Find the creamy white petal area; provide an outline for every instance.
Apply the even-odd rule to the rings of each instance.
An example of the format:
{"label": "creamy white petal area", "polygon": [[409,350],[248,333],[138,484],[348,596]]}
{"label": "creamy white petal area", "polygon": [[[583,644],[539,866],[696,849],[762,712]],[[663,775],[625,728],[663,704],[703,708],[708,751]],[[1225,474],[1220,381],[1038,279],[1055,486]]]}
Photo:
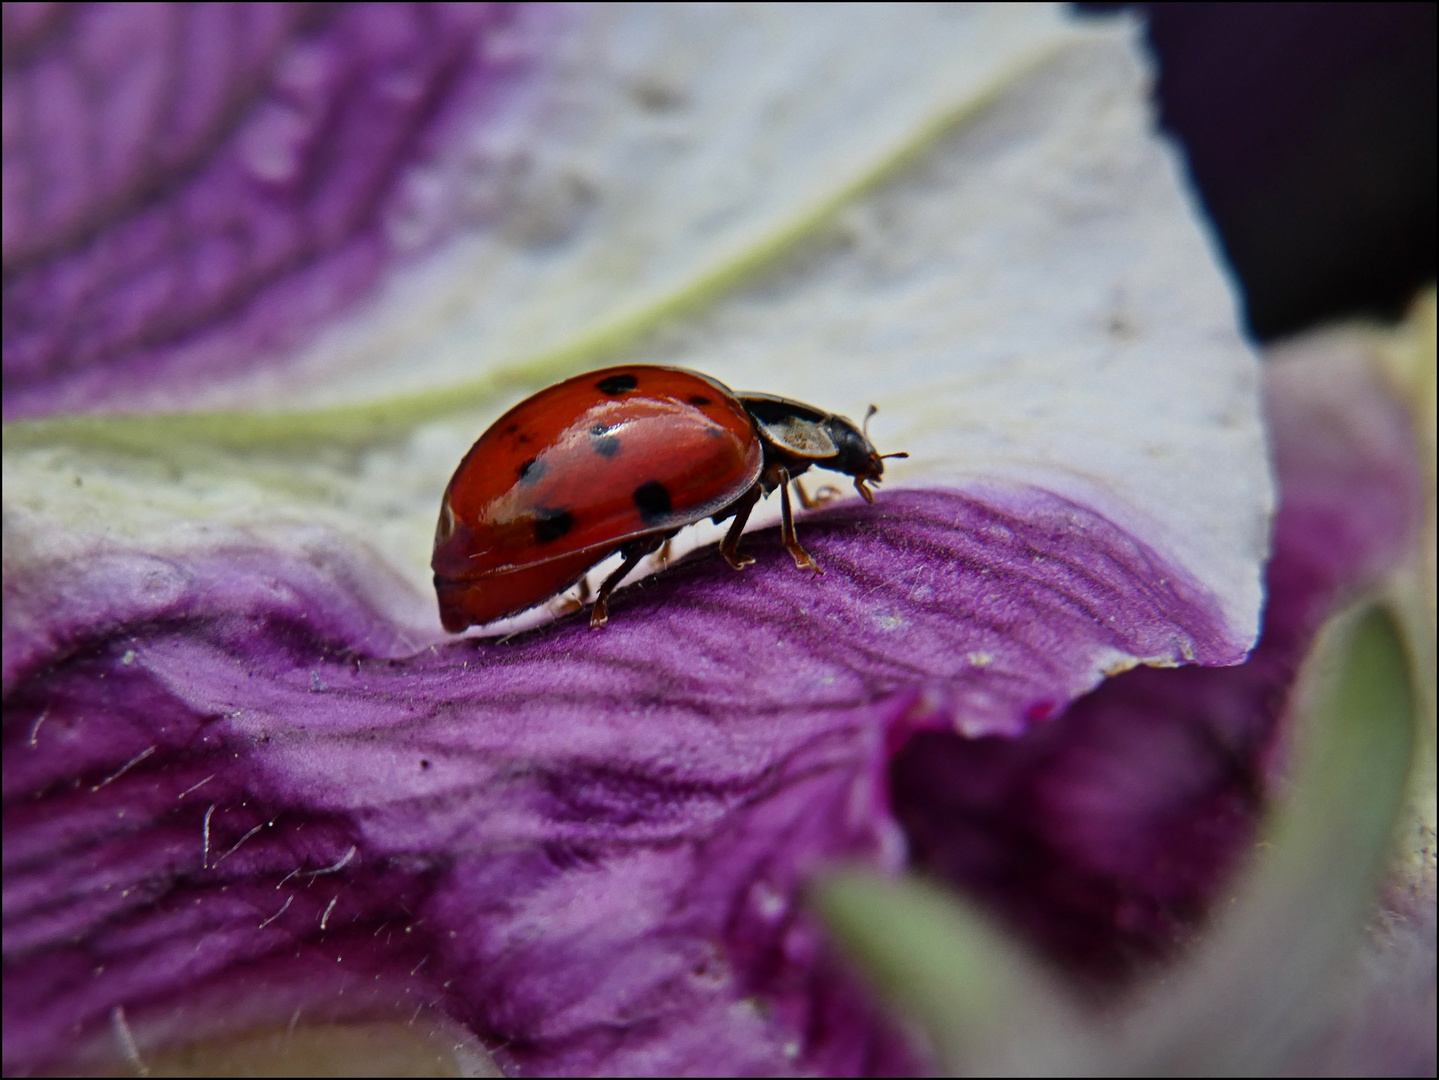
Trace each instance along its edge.
{"label": "creamy white petal area", "polygon": [[247,409],[267,386],[287,393],[284,404],[322,404],[434,389],[514,365],[594,347],[596,337],[643,330],[664,312],[692,308],[784,250],[863,186],[1058,51],[1087,36],[1056,8],[1037,5],[607,6],[525,17],[479,48],[537,57],[534,85],[474,112],[473,127],[420,167],[390,212],[390,238],[417,251],[439,236],[444,248],[392,282],[385,296],[290,362],[277,383],[263,377],[220,390],[212,400]]}

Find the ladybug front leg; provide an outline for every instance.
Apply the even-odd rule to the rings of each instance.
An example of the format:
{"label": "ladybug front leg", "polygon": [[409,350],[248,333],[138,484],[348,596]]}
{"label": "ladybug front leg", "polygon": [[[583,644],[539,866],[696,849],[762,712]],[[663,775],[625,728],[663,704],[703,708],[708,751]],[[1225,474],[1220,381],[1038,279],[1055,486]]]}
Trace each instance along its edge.
{"label": "ladybug front leg", "polygon": [[601,629],[608,620],[607,608],[609,596],[628,574],[645,558],[657,551],[675,532],[670,532],[641,537],[619,548],[623,559],[622,564],[604,580],[599,589],[590,620],[590,628],[594,630]]}
{"label": "ladybug front leg", "polygon": [[819,574],[825,573],[800,544],[795,533],[791,504],[789,494],[790,476],[787,469],[780,467],[779,472],[779,486],[781,494],[782,524],[782,539],[787,550],[791,555],[798,569],[807,569]]}
{"label": "ladybug front leg", "polygon": [[840,490],[832,485],[825,484],[818,488],[813,498],[808,494],[799,479],[795,477],[790,484],[804,509],[811,510],[832,501],[841,494]]}
{"label": "ladybug front leg", "polygon": [[720,547],[721,554],[733,569],[741,570],[755,561],[752,557],[738,555],[738,544],[747,520],[761,493],[761,485],[757,482],[734,503],[734,520]]}

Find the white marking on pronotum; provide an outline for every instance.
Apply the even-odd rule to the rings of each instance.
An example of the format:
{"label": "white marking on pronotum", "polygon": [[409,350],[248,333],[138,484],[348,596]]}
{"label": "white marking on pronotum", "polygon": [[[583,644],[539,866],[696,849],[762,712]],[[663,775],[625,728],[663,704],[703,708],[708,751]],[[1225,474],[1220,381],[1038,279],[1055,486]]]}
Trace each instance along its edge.
{"label": "white marking on pronotum", "polygon": [[158,745],[152,745],[130,759],[115,772],[105,778],[91,788],[92,793],[97,791],[111,783],[142,761],[152,755],[158,749]]}
{"label": "white marking on pronotum", "polygon": [[182,799],[187,795],[193,792],[214,778],[216,774],[209,775],[180,794],[176,799]]}
{"label": "white marking on pronotum", "polygon": [[259,929],[263,929],[282,915],[293,902],[294,896],[292,895],[287,897],[282,907],[273,915],[264,921],[259,925]]}
{"label": "white marking on pronotum", "polygon": [[38,730],[48,716],[49,712],[49,706],[47,705],[38,716],[31,728],[29,739],[29,745],[34,749],[37,745]]}
{"label": "white marking on pronotum", "polygon": [[209,869],[208,858],[211,819],[217,804],[211,804],[206,810],[203,821],[202,834],[203,845],[202,858],[202,868]]}
{"label": "white marking on pronotum", "polygon": [[117,1004],[111,1011],[112,1027],[126,1059],[139,1076],[149,1076],[151,1071],[140,1056],[136,1042],[126,1020],[123,1006]]}
{"label": "white marking on pronotum", "polygon": [[330,915],[337,903],[339,895],[335,895],[329,903],[324,912],[320,921],[320,929],[323,931],[327,929],[327,922]]}
{"label": "white marking on pronotum", "polygon": [[342,869],[351,862],[358,850],[357,845],[351,845],[347,852],[333,865],[319,870],[305,872],[300,876],[314,877],[337,872]]}
{"label": "white marking on pronotum", "polygon": [[273,822],[264,822],[254,827],[245,834],[229,849],[217,859],[216,865],[235,851],[252,836]]}

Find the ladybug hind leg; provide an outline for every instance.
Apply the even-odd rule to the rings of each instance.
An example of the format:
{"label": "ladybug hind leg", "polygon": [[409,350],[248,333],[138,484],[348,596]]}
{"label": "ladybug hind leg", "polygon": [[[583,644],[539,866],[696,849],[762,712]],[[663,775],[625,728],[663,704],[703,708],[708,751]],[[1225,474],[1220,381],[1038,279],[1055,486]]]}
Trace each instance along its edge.
{"label": "ladybug hind leg", "polygon": [[592,630],[601,629],[608,620],[608,600],[612,592],[642,560],[657,551],[675,535],[678,530],[641,537],[619,548],[623,560],[620,566],[604,580],[598,591],[591,615],[590,626]]}
{"label": "ladybug hind leg", "polygon": [[824,572],[799,542],[794,527],[792,509],[789,495],[790,477],[787,469],[781,467],[779,471],[779,486],[781,494],[782,524],[782,538],[787,551],[791,554],[797,568],[803,570],[811,570],[817,575]]}
{"label": "ladybug hind leg", "polygon": [[589,605],[591,594],[588,573],[581,577],[573,588],[574,594],[570,595],[566,593],[560,603],[558,613],[564,615],[568,615]]}

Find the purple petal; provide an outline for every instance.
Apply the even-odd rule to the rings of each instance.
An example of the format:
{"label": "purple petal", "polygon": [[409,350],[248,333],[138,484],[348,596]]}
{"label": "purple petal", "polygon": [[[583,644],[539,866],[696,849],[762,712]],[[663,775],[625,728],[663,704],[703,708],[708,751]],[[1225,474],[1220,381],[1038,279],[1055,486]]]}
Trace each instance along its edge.
{"label": "purple petal", "polygon": [[1137,670],[1113,679],[1074,705],[1060,721],[1018,740],[966,740],[942,733],[919,734],[895,759],[890,776],[898,816],[912,840],[917,864],[990,901],[996,911],[1078,974],[1103,981],[1124,980],[1173,951],[1193,934],[1247,848],[1266,800],[1290,684],[1324,619],[1374,585],[1411,549],[1421,517],[1424,497],[1411,419],[1367,364],[1347,358],[1315,360],[1303,355],[1268,369],[1268,403],[1282,492],[1262,638],[1247,664],[1227,669]]}
{"label": "purple petal", "polygon": [[6,418],[91,407],[175,402],[175,374],[199,381],[260,366],[372,290],[399,250],[386,222],[404,199],[412,170],[439,153],[460,114],[490,109],[527,70],[529,60],[513,48],[484,48],[517,21],[542,22],[549,16],[486,5],[146,5],[94,4],[6,14],[4,185],[4,373]]}
{"label": "purple petal", "polygon": [[[14,1067],[58,1067],[77,1021],[100,1058],[110,1046],[110,1011],[120,1003],[141,1041],[178,1006],[245,972],[299,989],[275,996],[270,1023],[333,989],[307,973],[337,959],[380,975],[389,995],[354,1003],[361,1016],[424,1001],[456,1016],[526,1069],[550,1072],[897,1068],[913,1062],[846,980],[836,981],[811,926],[794,911],[801,881],[823,860],[863,857],[898,866],[905,846],[887,811],[884,764],[913,727],[955,724],[973,732],[1018,731],[1092,685],[1115,656],[1233,660],[1219,620],[1173,570],[1101,520],[1055,498],[908,492],[809,518],[805,541],[830,571],[818,583],[788,567],[771,531],[752,540],[760,564],[737,576],[709,552],[616,599],[611,628],[596,636],[577,618],[506,643],[464,640],[403,660],[376,654],[374,621],[353,598],[296,568],[231,557],[183,568],[162,603],[136,604],[134,620],[111,610],[91,634],[18,678],[7,704],[6,910],[10,981],[7,1052]],[[231,1017],[193,1006],[192,1030],[216,1034]],[[38,605],[22,604],[36,619],[10,650],[37,658]],[[77,934],[105,969],[97,978],[72,944]]]}

